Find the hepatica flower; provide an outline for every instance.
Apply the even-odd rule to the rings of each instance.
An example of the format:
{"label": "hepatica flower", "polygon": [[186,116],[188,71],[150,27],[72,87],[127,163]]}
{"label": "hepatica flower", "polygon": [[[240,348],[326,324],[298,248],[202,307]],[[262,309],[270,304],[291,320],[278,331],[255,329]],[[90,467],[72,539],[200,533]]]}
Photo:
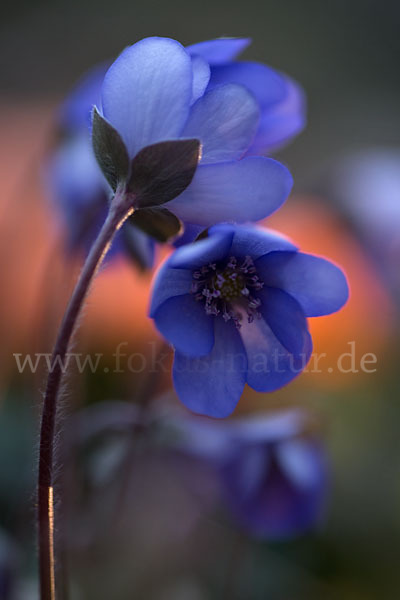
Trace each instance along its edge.
{"label": "hepatica flower", "polygon": [[333,200],[350,221],[367,249],[378,264],[380,271],[397,299],[400,300],[400,157],[400,148],[371,148],[343,157],[331,165],[323,175],[317,188]]}
{"label": "hepatica flower", "polygon": [[[143,266],[151,266],[154,246],[146,235],[140,234],[140,228],[163,242],[181,232],[180,224],[170,213],[174,213],[185,222],[186,235],[180,241],[192,240],[201,229],[219,220],[246,221],[266,216],[281,204],[290,189],[290,177],[280,165],[260,159],[233,164],[245,155],[261,153],[281,145],[301,130],[305,121],[305,105],[301,88],[285,76],[262,64],[235,60],[251,40],[229,38],[206,41],[185,48],[170,39],[150,38],[126,49],[112,66],[104,64],[96,66],[78,84],[59,110],[59,124],[68,137],[55,152],[50,164],[50,179],[52,193],[66,225],[69,246],[89,248],[105,216],[110,194],[109,186],[96,163],[88,139],[92,107],[104,105],[104,114],[116,128],[126,142],[130,158],[144,145],[167,138],[193,137],[203,142],[201,164],[190,187],[178,198],[154,214],[154,208],[137,214],[127,222],[114,244],[114,251],[124,249]],[[252,190],[252,203],[244,215],[243,207]],[[240,187],[242,207],[234,205]]]}
{"label": "hepatica flower", "polygon": [[273,539],[282,539],[305,532],[317,523],[323,511],[327,485],[327,459],[323,445],[317,437],[303,435],[301,429],[301,416],[296,413],[285,413],[273,417],[255,416],[232,425],[231,439],[232,451],[222,467],[221,472],[226,502],[232,513],[243,527],[255,536]]}
{"label": "hepatica flower", "polygon": [[214,417],[225,417],[233,411],[240,397],[246,382],[256,391],[271,392],[288,383],[305,368],[313,350],[306,318],[330,314],[340,309],[347,300],[348,289],[345,277],[340,269],[325,259],[301,253],[290,241],[273,232],[250,226],[219,225],[210,229],[208,238],[180,248],[169,257],[156,276],[151,301],[150,314],[159,330],[175,349],[173,373],[174,384],[179,397],[192,411]]}
{"label": "hepatica flower", "polygon": [[127,48],[111,66],[105,75],[101,90],[101,114],[95,107],[93,119],[93,141],[96,157],[111,186],[116,188],[122,181],[135,209],[131,221],[153,235],[158,227],[176,235],[180,230],[180,221],[203,227],[226,221],[243,222],[259,220],[275,211],[285,200],[291,189],[292,179],[286,168],[274,160],[263,157],[243,157],[253,142],[260,122],[260,107],[255,96],[243,84],[233,83],[216,84],[209,89],[210,67],[204,58],[187,50],[174,40],[165,38],[147,38]]}
{"label": "hepatica flower", "polygon": [[[251,40],[247,38],[221,38],[197,43],[185,48],[192,57],[198,71],[202,71],[203,85],[207,82],[206,92],[222,84],[235,83],[242,85],[251,93],[259,106],[260,118],[251,146],[246,153],[267,153],[287,142],[304,128],[306,121],[306,108],[305,95],[299,84],[287,76],[261,63],[235,60],[250,45]],[[63,104],[60,111],[60,121],[63,127],[69,130],[89,126],[90,122],[90,113],[92,106],[101,104],[101,88],[108,65],[102,64],[93,68],[79,83]]]}
{"label": "hepatica flower", "polygon": [[302,533],[314,526],[322,514],[325,502],[328,482],[328,461],[323,443],[309,427],[309,418],[303,411],[295,410],[270,415],[261,414],[220,422],[212,422],[200,419],[180,418],[176,423],[181,432],[179,444],[182,451],[213,466],[218,474],[222,493],[221,498],[238,524],[250,534],[260,538],[281,539]]}
{"label": "hepatica flower", "polygon": [[[68,254],[80,251],[88,253],[107,215],[110,192],[93,153],[89,136],[87,131],[78,129],[53,152],[47,165],[47,181],[51,197],[66,234],[66,246]],[[136,265],[143,269],[152,268],[155,248],[154,240],[139,229],[127,223],[118,234],[107,257],[114,257],[121,253],[133,260]]]}
{"label": "hepatica flower", "polygon": [[[47,162],[46,177],[50,195],[66,234],[67,253],[79,251],[88,253],[105,220],[112,191],[99,166],[94,155],[90,135],[91,111],[94,104],[99,103],[101,84],[108,67],[101,65],[94,67],[78,84],[60,108],[58,116],[58,125],[61,135],[61,140],[50,156]],[[117,235],[111,249],[108,254],[108,258],[116,256],[122,252],[142,269],[152,268],[156,248],[153,238],[128,222]]]}

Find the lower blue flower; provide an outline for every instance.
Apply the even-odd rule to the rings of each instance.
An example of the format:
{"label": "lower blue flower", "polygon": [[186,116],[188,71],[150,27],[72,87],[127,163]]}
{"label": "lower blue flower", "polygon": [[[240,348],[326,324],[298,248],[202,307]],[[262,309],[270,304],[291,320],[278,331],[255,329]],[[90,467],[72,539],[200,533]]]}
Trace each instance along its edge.
{"label": "lower blue flower", "polygon": [[169,257],[157,275],[153,289],[150,313],[159,331],[175,348],[173,375],[175,388],[182,402],[194,412],[220,418],[232,414],[247,382],[256,391],[271,392],[287,384],[303,371],[311,355],[312,343],[306,318],[333,313],[341,308],[348,298],[348,288],[345,276],[339,268],[325,259],[301,253],[290,241],[274,232],[250,226],[219,225],[210,229],[208,238],[180,248]]}
{"label": "lower blue flower", "polygon": [[182,418],[175,421],[181,433],[179,445],[182,451],[204,461],[216,470],[220,484],[222,501],[229,509],[236,523],[248,533],[259,538],[284,539],[306,532],[316,524],[322,515],[326,499],[328,483],[328,461],[323,443],[310,426],[310,417],[303,411],[299,409],[275,414],[257,414],[224,422],[211,422],[205,419]]}
{"label": "lower blue flower", "polygon": [[[253,535],[273,539],[282,539],[305,532],[313,526],[321,515],[325,499],[327,484],[327,461],[322,443],[317,438],[298,437],[299,432],[290,433],[283,431],[275,437],[272,424],[266,428],[264,436],[251,440],[251,424],[243,422],[245,433],[244,437],[238,423],[235,439],[236,450],[223,467],[221,474],[224,485],[226,502],[239,523]],[[260,423],[254,417],[253,424],[256,431],[260,432]],[[289,418],[287,425],[290,430],[291,424]]]}

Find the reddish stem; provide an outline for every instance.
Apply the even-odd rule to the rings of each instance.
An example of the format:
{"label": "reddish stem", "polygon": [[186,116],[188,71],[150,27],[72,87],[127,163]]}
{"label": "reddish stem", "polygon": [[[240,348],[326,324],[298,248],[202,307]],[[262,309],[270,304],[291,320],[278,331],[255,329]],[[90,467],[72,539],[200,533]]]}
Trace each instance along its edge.
{"label": "reddish stem", "polygon": [[51,366],[48,376],[43,407],[40,436],[38,484],[38,532],[39,554],[40,600],[56,600],[54,541],[54,443],[57,408],[57,402],[63,375],[63,367],[68,349],[85,299],[89,291],[92,282],[110,246],[115,234],[129,215],[133,212],[132,205],[132,198],[129,204],[123,192],[117,190],[112,202],[108,216],[99,234],[90,251],[68,305],[58,333],[51,360]]}

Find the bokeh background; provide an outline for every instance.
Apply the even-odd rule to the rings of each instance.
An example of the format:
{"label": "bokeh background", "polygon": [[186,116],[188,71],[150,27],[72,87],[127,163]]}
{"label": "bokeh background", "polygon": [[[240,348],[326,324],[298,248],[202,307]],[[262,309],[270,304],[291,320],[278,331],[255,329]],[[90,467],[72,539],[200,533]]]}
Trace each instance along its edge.
{"label": "bokeh background", "polygon": [[[17,3],[3,2],[0,29],[0,469],[0,578],[11,578],[13,596],[0,589],[0,598],[18,600],[37,599],[35,574],[34,473],[37,450],[37,427],[44,372],[19,374],[13,353],[48,352],[79,265],[63,256],[60,232],[45,186],[44,161],[53,144],[56,108],[75,82],[93,64],[116,56],[125,46],[147,35],[171,36],[186,44],[223,35],[253,37],[253,44],[243,56],[269,64],[299,80],[308,94],[308,125],[304,133],[277,155],[294,173],[295,189],[285,208],[268,222],[294,238],[306,250],[331,257],[346,269],[353,294],[343,313],[311,323],[317,352],[326,352],[331,366],[354,340],[358,362],[365,352],[377,355],[376,373],[340,373],[337,368],[302,375],[293,385],[271,396],[246,392],[237,414],[302,404],[317,415],[332,461],[330,498],[322,522],[310,533],[286,542],[253,541],[208,516],[190,528],[194,507],[181,476],[150,455],[149,466],[135,456],[119,465],[120,440],[110,439],[91,461],[77,452],[63,464],[71,499],[67,527],[73,598],[131,598],[203,600],[223,597],[247,600],[329,599],[352,600],[392,599],[399,595],[400,521],[399,364],[399,309],[400,211],[388,217],[394,228],[376,241],[372,225],[361,227],[356,210],[348,208],[350,172],[342,167],[361,152],[396,155],[400,172],[400,4],[395,0],[349,0],[211,1],[125,2],[25,0]],[[102,367],[111,369],[116,344],[127,341],[127,352],[151,353],[160,340],[145,316],[150,279],[121,259],[104,269],[94,286],[76,346],[80,351],[103,352]],[[144,373],[116,375],[100,369],[94,376],[71,374],[63,412],[73,416],[79,409],[105,401],[133,401],[149,391]],[[400,180],[386,174],[384,163],[380,171],[387,186],[377,188],[376,204],[400,199]],[[169,389],[168,375],[157,379],[154,392],[162,393]],[[357,179],[368,181],[375,169],[367,165]],[[115,525],[115,512],[122,514],[124,536]],[[202,485],[203,472],[196,479],[197,488],[208,489],[208,480]],[[86,498],[97,489],[93,506]],[[87,543],[88,528],[96,542]],[[96,483],[88,490],[87,479]]]}

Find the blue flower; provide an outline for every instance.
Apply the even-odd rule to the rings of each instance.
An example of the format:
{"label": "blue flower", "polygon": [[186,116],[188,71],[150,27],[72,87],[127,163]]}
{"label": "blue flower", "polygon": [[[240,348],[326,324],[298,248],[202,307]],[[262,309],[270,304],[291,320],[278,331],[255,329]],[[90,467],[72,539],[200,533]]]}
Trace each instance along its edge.
{"label": "blue flower", "polygon": [[[67,251],[73,253],[77,251],[88,253],[107,215],[110,191],[93,154],[89,136],[85,127],[82,131],[78,126],[73,134],[68,137],[63,142],[52,154],[47,163],[47,183],[52,201],[60,218],[61,224],[66,234],[66,241]],[[135,226],[127,223],[117,235],[109,256],[114,257],[122,252],[133,259],[141,269],[152,268],[154,257],[154,243],[152,239]],[[76,109],[75,116],[79,113]]]}
{"label": "blue flower", "polygon": [[175,425],[180,433],[177,443],[181,451],[214,466],[221,485],[222,499],[236,521],[245,531],[259,538],[282,539],[302,533],[314,526],[322,514],[325,502],[328,482],[328,463],[323,443],[315,433],[311,433],[309,416],[302,409],[272,414],[260,414],[219,422],[183,417],[175,419]]}
{"label": "blue flower", "polygon": [[[237,83],[249,90],[259,105],[260,119],[251,145],[247,152],[249,154],[264,154],[280,147],[302,131],[306,123],[306,105],[304,92],[299,85],[286,75],[260,63],[236,60],[237,56],[250,45],[251,40],[247,38],[221,38],[201,42],[185,47],[197,65],[197,70],[203,74],[199,77],[204,85],[208,78],[206,88],[207,92],[221,84]],[[69,130],[83,126],[90,127],[90,112],[93,105],[101,106],[101,87],[109,64],[100,64],[92,69],[78,84],[62,106],[60,112],[60,123]]]}
{"label": "blue flower", "polygon": [[[103,114],[119,131],[127,144],[131,157],[144,145],[172,137],[199,137],[203,144],[202,161],[190,186],[177,198],[168,203],[168,208],[185,222],[186,232],[182,242],[191,241],[201,229],[217,222],[229,220],[238,222],[262,219],[278,208],[286,198],[291,188],[291,176],[283,166],[274,161],[259,157],[250,157],[238,161],[243,155],[269,149],[295,133],[291,122],[304,120],[304,108],[284,114],[289,96],[287,78],[261,64],[234,61],[235,56],[248,45],[249,40],[233,39],[212,40],[184,48],[174,40],[159,38],[148,38],[126,49],[110,68],[106,63],[95,67],[81,80],[59,110],[59,122],[68,139],[62,143],[50,165],[52,193],[66,223],[70,246],[90,246],[106,211],[109,194],[108,186],[93,159],[92,147],[85,140],[90,124],[90,113],[93,105],[103,106]],[[154,249],[149,239],[130,223],[122,229],[127,240],[116,247],[138,247],[140,263],[150,265]],[[87,177],[80,165],[88,165]],[[301,92],[296,88],[296,98],[300,98]],[[76,187],[80,197],[75,197]]]}
{"label": "blue flower", "polygon": [[378,265],[380,273],[397,301],[400,301],[400,192],[400,148],[373,147],[340,158],[333,162],[325,172],[321,173],[320,179],[313,186],[333,201],[347,218],[373,259]]}
{"label": "blue flower", "polygon": [[[110,65],[108,63],[95,66],[80,80],[58,110],[57,123],[61,135],[60,141],[51,154],[47,163],[47,181],[49,193],[66,235],[67,253],[81,251],[88,253],[105,220],[108,210],[109,200],[112,192],[95,158],[90,138],[91,114],[93,105],[100,103],[101,84]],[[155,251],[155,241],[134,225],[128,222],[117,235],[106,259],[111,259],[123,253],[142,269],[148,269],[153,266]]]}
{"label": "blue flower", "polygon": [[156,278],[153,289],[150,313],[159,331],[175,348],[173,375],[174,384],[179,397],[186,406],[195,412],[215,417],[225,417],[233,411],[240,397],[246,382],[256,391],[271,392],[287,384],[305,368],[312,351],[312,341],[308,331],[307,318],[333,313],[342,307],[348,296],[347,282],[341,270],[323,258],[300,253],[290,241],[273,232],[250,226],[219,225],[210,229],[208,238],[178,249],[164,263]]}
{"label": "blue flower", "polygon": [[102,83],[101,96],[102,115],[117,131],[125,143],[129,156],[132,160],[144,147],[163,141],[193,138],[200,140],[202,149],[201,160],[191,183],[179,196],[162,205],[184,222],[205,227],[227,220],[237,222],[256,221],[267,216],[280,207],[290,192],[293,180],[286,168],[274,160],[263,157],[242,157],[250,148],[259,125],[260,107],[254,95],[241,84],[233,83],[218,84],[209,89],[210,66],[199,54],[191,54],[174,39],[153,37],[144,39],[125,49],[108,70]]}
{"label": "blue flower", "polygon": [[82,76],[61,105],[59,109],[57,118],[59,126],[68,134],[85,131],[89,133],[91,125],[91,112],[94,105],[99,105],[101,101],[101,86],[105,75],[110,65],[109,63],[103,63],[95,66]]}

